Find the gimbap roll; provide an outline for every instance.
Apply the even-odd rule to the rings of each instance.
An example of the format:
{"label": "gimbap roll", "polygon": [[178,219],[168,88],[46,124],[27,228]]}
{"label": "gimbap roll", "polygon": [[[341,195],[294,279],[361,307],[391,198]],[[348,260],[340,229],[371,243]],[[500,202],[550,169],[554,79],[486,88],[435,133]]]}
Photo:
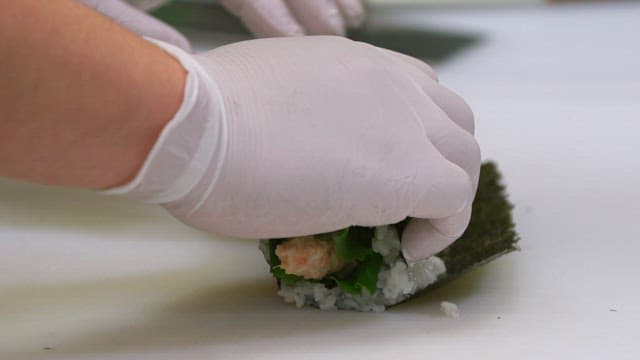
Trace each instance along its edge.
{"label": "gimbap roll", "polygon": [[388,307],[404,301],[434,285],[455,277],[469,269],[517,249],[516,243],[518,239],[511,216],[512,205],[508,201],[496,167],[493,163],[485,163],[481,169],[478,190],[473,206],[471,222],[462,237],[439,253],[420,261],[410,262],[403,257],[400,242],[406,220],[400,223],[375,227],[354,226],[334,232],[302,237],[261,240],[260,247],[279,286],[278,295],[297,306],[311,305],[324,310],[338,309],[381,312]]}

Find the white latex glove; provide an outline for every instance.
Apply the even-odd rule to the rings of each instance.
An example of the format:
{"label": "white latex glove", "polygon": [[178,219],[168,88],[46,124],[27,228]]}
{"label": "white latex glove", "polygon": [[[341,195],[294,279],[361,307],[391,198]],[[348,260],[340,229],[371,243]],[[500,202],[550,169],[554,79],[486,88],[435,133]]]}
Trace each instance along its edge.
{"label": "white latex glove", "polygon": [[447,246],[463,232],[469,220],[469,207],[474,196],[480,164],[479,148],[473,136],[473,117],[467,105],[457,96],[439,84],[429,66],[413,58],[340,37],[319,36],[254,40],[227,45],[194,57],[168,44],[158,43],[176,57],[188,71],[184,102],[174,119],[166,126],[139,173],[130,184],[107,191],[162,205],[181,221],[203,230],[223,235],[250,238],[276,238],[322,233],[355,225],[370,226],[395,223],[409,216],[417,218],[408,225],[402,243],[405,256],[410,260],[425,258]]}
{"label": "white latex glove", "polygon": [[[188,52],[191,52],[191,45],[185,36],[169,25],[149,15],[137,8],[122,0],[78,0],[78,1],[112,19],[119,24],[140,35],[167,42],[179,47]],[[137,0],[137,4],[145,8],[150,8],[164,2],[148,0],[146,1]]]}
{"label": "white latex glove", "polygon": [[267,37],[313,35],[345,35],[346,29],[361,26],[365,16],[365,11],[361,0],[219,0],[231,12],[239,17],[243,22],[256,36]]}

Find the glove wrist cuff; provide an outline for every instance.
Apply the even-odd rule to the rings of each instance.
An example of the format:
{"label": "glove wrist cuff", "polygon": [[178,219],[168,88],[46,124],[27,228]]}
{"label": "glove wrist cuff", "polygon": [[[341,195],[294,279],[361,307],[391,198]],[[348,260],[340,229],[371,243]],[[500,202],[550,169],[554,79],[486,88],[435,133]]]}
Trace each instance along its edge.
{"label": "glove wrist cuff", "polygon": [[224,121],[222,101],[217,86],[191,55],[176,46],[153,39],[146,38],[177,59],[188,73],[187,76],[182,104],[173,118],[163,129],[135,178],[125,185],[105,190],[101,193],[113,195],[122,195],[142,201],[161,204],[178,200],[188,194],[202,178],[209,167],[213,166],[220,167],[216,162],[222,161],[226,144],[226,127]]}

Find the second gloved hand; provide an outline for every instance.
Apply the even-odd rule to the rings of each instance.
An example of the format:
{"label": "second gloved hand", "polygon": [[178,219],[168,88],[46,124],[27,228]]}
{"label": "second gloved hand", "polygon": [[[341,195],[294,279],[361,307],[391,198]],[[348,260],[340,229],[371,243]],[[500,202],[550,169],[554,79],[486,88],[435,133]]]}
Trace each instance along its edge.
{"label": "second gloved hand", "polygon": [[365,12],[361,0],[221,0],[220,2],[232,13],[240,18],[247,27],[256,35],[260,37],[294,36],[305,35],[345,35],[346,29],[360,26],[364,20]]}
{"label": "second gloved hand", "polygon": [[343,38],[327,36],[254,40],[225,46],[194,57],[168,44],[159,44],[179,59],[189,72],[184,103],[174,119],[165,128],[140,172],[132,182],[109,192],[160,204],[185,223],[209,232],[231,236],[251,238],[289,237],[327,232],[354,225],[371,226],[398,222],[408,216],[418,218],[408,225],[402,251],[409,260],[421,259],[442,249],[458,237],[467,225],[480,165],[479,148],[473,136],[473,120],[471,112],[462,100],[438,83],[428,65],[400,54]]}

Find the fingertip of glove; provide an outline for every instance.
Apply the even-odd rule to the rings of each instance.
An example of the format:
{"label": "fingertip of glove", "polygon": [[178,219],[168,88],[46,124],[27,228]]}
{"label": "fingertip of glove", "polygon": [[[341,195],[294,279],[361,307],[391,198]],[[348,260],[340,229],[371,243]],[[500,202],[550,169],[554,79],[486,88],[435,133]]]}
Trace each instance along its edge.
{"label": "fingertip of glove", "polygon": [[292,14],[304,27],[308,34],[315,35],[329,35],[344,36],[346,32],[345,20],[337,4],[330,1],[288,1],[287,3]]}
{"label": "fingertip of glove", "polygon": [[455,241],[456,237],[445,236],[435,228],[429,219],[412,219],[404,230],[402,237],[402,251],[403,255],[407,261],[412,262],[423,260],[441,251]]}
{"label": "fingertip of glove", "polygon": [[351,28],[352,29],[361,27],[364,22],[366,17],[364,11],[363,12],[354,14],[351,14],[345,17],[345,20],[347,28]]}
{"label": "fingertip of glove", "polygon": [[287,36],[291,37],[302,36],[306,35],[306,33],[304,29],[299,25],[294,23],[291,24],[284,27],[280,30],[282,32],[278,35],[281,36]]}
{"label": "fingertip of glove", "polygon": [[346,26],[349,28],[357,28],[361,26],[364,22],[366,13],[363,5],[360,0],[339,0],[338,3],[339,8],[345,20]]}
{"label": "fingertip of glove", "polygon": [[321,29],[316,31],[317,35],[327,35],[346,36],[346,26],[345,21],[339,13],[335,14],[329,14],[325,20],[325,24],[319,24],[317,27]]}
{"label": "fingertip of glove", "polygon": [[238,14],[245,25],[254,35],[260,38],[290,36],[303,36],[306,32],[305,30],[292,15],[286,5],[282,2],[276,2],[272,3],[264,2],[247,3],[241,10],[241,13]]}

